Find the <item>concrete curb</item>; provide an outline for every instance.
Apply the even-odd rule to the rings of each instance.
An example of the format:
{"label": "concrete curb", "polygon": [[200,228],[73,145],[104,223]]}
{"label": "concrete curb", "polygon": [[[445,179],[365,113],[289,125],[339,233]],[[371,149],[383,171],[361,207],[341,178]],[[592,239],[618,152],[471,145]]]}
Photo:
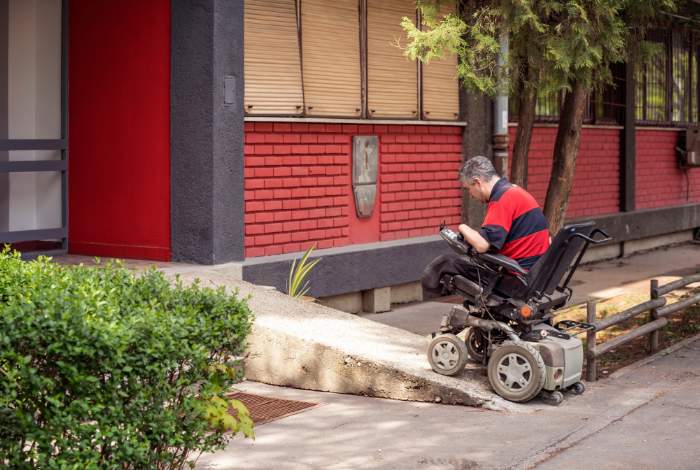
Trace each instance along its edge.
{"label": "concrete curb", "polygon": [[638,369],[643,366],[672,353],[696,341],[700,340],[700,333],[694,336],[687,338],[656,353],[641,360],[635,362],[619,369],[608,376],[607,379],[613,379],[618,378]]}

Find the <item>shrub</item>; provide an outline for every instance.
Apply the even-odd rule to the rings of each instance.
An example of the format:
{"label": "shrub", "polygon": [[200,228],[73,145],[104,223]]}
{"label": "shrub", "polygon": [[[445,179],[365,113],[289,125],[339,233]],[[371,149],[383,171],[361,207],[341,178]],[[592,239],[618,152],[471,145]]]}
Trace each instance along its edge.
{"label": "shrub", "polygon": [[[200,453],[223,448],[232,430],[252,437],[252,423],[243,404],[225,402],[225,393],[242,375],[236,359],[243,353],[244,341],[251,328],[252,316],[245,301],[224,292],[195,285],[185,287],[178,281],[174,287],[161,273],[151,269],[138,277],[116,262],[96,267],[63,267],[44,257],[28,263],[6,249],[0,255],[0,466],[19,468],[181,468]],[[237,420],[227,413],[230,405],[238,409]]]}

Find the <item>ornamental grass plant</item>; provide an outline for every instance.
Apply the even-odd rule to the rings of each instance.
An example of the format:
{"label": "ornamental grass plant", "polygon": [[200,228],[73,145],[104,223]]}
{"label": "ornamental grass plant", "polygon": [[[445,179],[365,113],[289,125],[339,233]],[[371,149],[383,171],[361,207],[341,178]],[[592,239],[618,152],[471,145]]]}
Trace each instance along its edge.
{"label": "ornamental grass plant", "polygon": [[315,248],[315,244],[307,249],[300,260],[293,260],[290,270],[287,282],[287,292],[291,297],[298,298],[304,297],[309,292],[310,288],[308,277],[315,266],[322,260],[319,258],[309,261],[309,257]]}
{"label": "ornamental grass plant", "polygon": [[89,468],[150,469],[181,468],[193,462],[199,454],[223,448],[230,436],[239,432],[252,438],[252,422],[243,404],[225,399],[225,394],[242,375],[237,359],[243,354],[245,339],[251,329],[252,315],[245,301],[218,289],[182,285],[179,280],[173,285],[154,268],[138,276],[117,263],[86,267],[65,267],[43,257],[27,263],[6,248],[0,255],[0,468]]}

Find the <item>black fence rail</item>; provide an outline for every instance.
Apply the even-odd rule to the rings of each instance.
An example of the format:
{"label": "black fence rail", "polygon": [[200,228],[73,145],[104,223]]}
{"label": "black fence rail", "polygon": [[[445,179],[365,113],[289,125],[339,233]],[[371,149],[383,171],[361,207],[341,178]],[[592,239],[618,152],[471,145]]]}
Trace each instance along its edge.
{"label": "black fence rail", "polygon": [[[667,299],[664,295],[681,288],[700,281],[700,274],[695,274],[661,286],[656,279],[650,281],[650,300],[600,320],[596,320],[596,301],[588,301],[587,306],[587,322],[595,328],[587,331],[586,359],[587,369],[587,381],[597,381],[598,357],[636,338],[647,335],[649,339],[648,349],[650,353],[657,352],[659,343],[659,330],[669,323],[668,316],[700,302],[700,292],[680,301],[667,305]],[[648,322],[643,325],[604,343],[596,344],[596,333],[634,318],[648,312]]]}

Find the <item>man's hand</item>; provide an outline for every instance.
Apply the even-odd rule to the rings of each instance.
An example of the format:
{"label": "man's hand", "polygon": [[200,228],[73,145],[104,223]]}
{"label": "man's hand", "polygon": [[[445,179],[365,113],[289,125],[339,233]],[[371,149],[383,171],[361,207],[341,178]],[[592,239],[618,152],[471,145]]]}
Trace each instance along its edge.
{"label": "man's hand", "polygon": [[462,235],[465,241],[475,249],[479,253],[484,253],[489,250],[490,245],[488,241],[477,231],[465,224],[460,224],[458,228],[459,231]]}

